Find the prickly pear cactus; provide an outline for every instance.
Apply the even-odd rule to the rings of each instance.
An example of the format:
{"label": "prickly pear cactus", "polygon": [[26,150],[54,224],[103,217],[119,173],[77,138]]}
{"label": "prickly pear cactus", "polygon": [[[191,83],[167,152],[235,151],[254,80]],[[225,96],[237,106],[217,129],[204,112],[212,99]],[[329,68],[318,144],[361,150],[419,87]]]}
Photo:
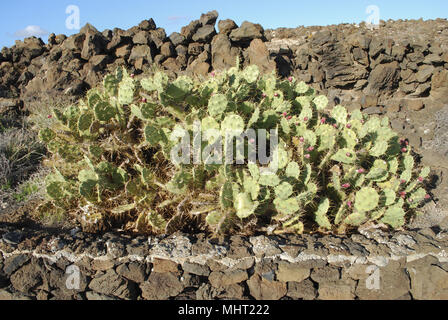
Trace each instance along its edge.
{"label": "prickly pear cactus", "polygon": [[[42,130],[39,135],[51,154],[48,162],[54,169],[47,179],[48,207],[57,207],[81,216],[91,222],[107,220],[141,232],[166,233],[176,230],[190,230],[191,226],[216,232],[247,232],[264,230],[273,233],[322,231],[327,232],[345,232],[369,222],[383,223],[393,228],[401,228],[429,198],[425,189],[425,180],[430,174],[430,169],[419,166],[407,141],[403,140],[390,128],[388,119],[365,115],[358,111],[350,112],[340,104],[328,111],[328,100],[307,85],[292,78],[281,80],[273,74],[262,76],[255,65],[240,71],[239,66],[200,81],[184,76],[172,80],[164,72],[156,72],[153,76],[137,79],[122,69],[105,77],[103,87],[91,90],[78,104],[63,111],[55,110],[56,126]],[[257,147],[263,140],[259,134],[261,129],[268,133],[266,146],[274,144],[272,138],[278,137],[278,145],[270,153]],[[226,163],[224,156],[232,150],[237,162]],[[262,151],[271,155],[270,163],[260,162]],[[230,132],[234,140],[229,146],[223,143]]]}

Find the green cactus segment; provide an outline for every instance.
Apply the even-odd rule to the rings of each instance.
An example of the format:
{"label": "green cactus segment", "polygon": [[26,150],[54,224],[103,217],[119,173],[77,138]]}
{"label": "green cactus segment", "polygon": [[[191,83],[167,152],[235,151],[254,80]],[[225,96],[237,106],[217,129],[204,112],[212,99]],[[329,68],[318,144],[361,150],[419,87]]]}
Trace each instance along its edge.
{"label": "green cactus segment", "polygon": [[376,160],[373,166],[369,172],[366,176],[366,179],[374,181],[384,181],[387,179],[388,175],[388,166],[386,161],[380,160]]}
{"label": "green cactus segment", "polygon": [[53,114],[57,120],[61,123],[65,125],[67,124],[67,117],[64,115],[65,114],[58,109],[54,108],[53,110]]}
{"label": "green cactus segment", "polygon": [[388,145],[387,141],[381,140],[375,143],[373,147],[370,151],[370,155],[375,157],[379,157],[385,154],[388,149],[389,145]]}
{"label": "green cactus segment", "polygon": [[168,75],[162,72],[156,72],[153,78],[153,82],[156,89],[159,93],[159,94],[164,92],[165,88],[168,86],[169,82],[169,80]]}
{"label": "green cactus segment", "polygon": [[118,91],[118,100],[121,105],[128,105],[132,103],[135,97],[136,90],[134,80],[130,78],[126,78],[120,83]]}
{"label": "green cactus segment", "polygon": [[334,107],[331,113],[331,116],[339,123],[346,126],[348,114],[347,109],[342,106],[339,105]]}
{"label": "green cactus segment", "polygon": [[133,204],[129,204],[120,206],[115,208],[111,210],[111,213],[116,214],[121,214],[132,211],[133,210],[136,208],[136,204],[134,202]]}
{"label": "green cactus segment", "polygon": [[396,192],[390,189],[384,189],[381,194],[381,201],[383,202],[384,206],[389,206],[395,203],[396,197]]}
{"label": "green cactus segment", "polygon": [[233,188],[232,183],[228,182],[226,182],[222,187],[220,193],[220,202],[222,209],[231,208],[233,205]]}
{"label": "green cactus segment", "polygon": [[214,94],[210,99],[208,106],[208,112],[210,116],[215,118],[220,117],[224,113],[228,106],[228,101],[225,95],[223,94]]}
{"label": "green cactus segment", "polygon": [[141,87],[146,91],[150,93],[156,91],[157,89],[157,87],[154,82],[153,79],[149,78],[144,78],[146,79],[142,79],[140,82]]}
{"label": "green cactus segment", "polygon": [[416,190],[409,195],[408,202],[410,208],[415,208],[422,204],[423,200],[424,201],[427,194],[426,190],[422,188],[420,188]]}
{"label": "green cactus segment", "polygon": [[254,214],[255,211],[258,206],[258,202],[253,202],[251,199],[250,195],[246,193],[240,193],[236,195],[235,200],[234,206],[236,211],[236,215],[241,219],[244,219],[249,217]]}
{"label": "green cactus segment", "polygon": [[98,159],[99,158],[104,154],[104,149],[98,146],[97,146],[94,145],[89,147],[89,152],[93,157]]}
{"label": "green cactus segment", "polygon": [[281,199],[286,200],[292,195],[293,191],[293,187],[289,183],[285,182],[283,182],[275,188],[275,193],[277,197],[277,198]]}
{"label": "green cactus segment", "polygon": [[357,109],[351,112],[351,120],[361,121],[364,120],[364,116],[362,112],[358,109]]}
{"label": "green cactus segment", "polygon": [[330,168],[331,176],[332,186],[335,190],[340,191],[342,190],[341,185],[341,181],[340,176],[341,174],[340,169],[338,166],[334,166],[331,170]]}
{"label": "green cactus segment", "polygon": [[260,177],[260,171],[257,165],[253,163],[249,163],[248,166],[249,171],[251,175],[254,179],[258,181]]}
{"label": "green cactus segment", "polygon": [[45,143],[49,143],[53,141],[56,137],[56,133],[52,130],[48,128],[40,130],[39,135],[40,140]]}
{"label": "green cactus segment", "polygon": [[298,234],[303,234],[304,230],[304,226],[303,222],[297,220],[301,219],[300,218],[300,216],[297,216],[282,224],[284,225],[283,226],[288,232],[292,232]]}
{"label": "green cactus segment", "polygon": [[202,119],[201,128],[202,126],[203,139],[206,139],[210,145],[214,143],[218,140],[221,135],[220,130],[220,125],[214,118],[210,117],[205,117],[207,118]]}
{"label": "green cactus segment", "polygon": [[85,114],[81,115],[78,121],[78,130],[82,132],[83,131],[88,131],[90,128],[94,120],[92,114]]}
{"label": "green cactus segment", "polygon": [[385,212],[385,209],[380,209],[376,211],[375,211],[370,214],[370,220],[375,221],[377,221],[383,217]]}
{"label": "green cactus segment", "polygon": [[260,186],[256,180],[250,176],[248,176],[248,175],[244,177],[244,183],[243,181],[244,187],[245,192],[251,195],[252,200],[256,200],[258,198],[260,191]]}
{"label": "green cactus segment", "polygon": [[175,101],[181,101],[190,93],[193,88],[193,81],[189,78],[185,76],[181,76],[172,83],[168,85],[167,90],[166,88],[165,94]]}
{"label": "green cactus segment", "polygon": [[251,65],[244,70],[242,75],[245,80],[249,83],[251,84],[257,81],[258,78],[260,74],[259,68],[255,65]]}
{"label": "green cactus segment", "polygon": [[322,125],[316,128],[316,135],[319,136],[320,143],[319,146],[318,151],[321,152],[325,150],[329,150],[333,149],[333,148],[336,143],[336,138],[337,134],[336,129],[329,125]]}
{"label": "green cactus segment", "polygon": [[388,161],[388,169],[390,173],[395,175],[397,173],[399,166],[399,161],[395,158]]}
{"label": "green cactus segment", "polygon": [[325,109],[328,105],[328,98],[325,96],[321,95],[317,97],[313,100],[313,102],[315,105],[317,110],[321,111]]}
{"label": "green cactus segment", "polygon": [[141,184],[141,182],[136,179],[129,181],[126,185],[125,190],[128,195],[133,197],[140,198],[144,197],[144,193]]}
{"label": "green cactus segment", "polygon": [[303,172],[302,173],[302,180],[304,185],[309,185],[309,181],[311,180],[312,172],[313,174],[312,166],[309,164],[307,164],[304,168]]}
{"label": "green cactus segment", "polygon": [[66,162],[71,163],[76,163],[81,160],[82,156],[81,155],[81,151],[78,145],[60,144],[59,146],[58,144],[57,152]]}
{"label": "green cactus segment", "polygon": [[317,138],[316,133],[310,130],[307,130],[303,131],[302,135],[306,142],[309,146],[316,146],[317,142]]}
{"label": "green cactus segment", "polygon": [[180,172],[175,175],[171,181],[169,181],[166,185],[167,190],[174,194],[178,194],[180,195],[185,194],[189,184],[190,184],[192,180],[192,176],[188,173],[184,172]]}
{"label": "green cactus segment", "polygon": [[[301,107],[301,112],[299,116],[300,120],[306,123],[313,118],[313,111],[310,106],[309,100],[305,98],[302,99],[296,98],[296,103],[298,103]],[[304,120],[307,119],[308,119],[308,121]]]}
{"label": "green cactus segment", "polygon": [[299,201],[295,198],[284,199],[282,198],[276,198],[274,201],[274,205],[276,209],[280,215],[281,218],[290,216],[294,214],[300,210]]}
{"label": "green cactus segment", "polygon": [[413,182],[409,184],[408,185],[406,188],[405,192],[408,193],[412,192],[417,186],[420,182],[416,181]]}
{"label": "green cactus segment", "polygon": [[219,225],[221,222],[225,217],[226,216],[222,213],[224,212],[218,211],[217,210],[209,213],[206,218],[206,221],[209,225],[214,226]]}
{"label": "green cactus segment", "polygon": [[351,214],[342,222],[346,225],[357,227],[361,226],[362,225],[366,222],[367,222],[368,218],[366,214],[362,212],[356,212]]}
{"label": "green cactus segment", "polygon": [[269,167],[272,168],[276,166],[278,169],[282,169],[286,167],[288,163],[289,159],[288,152],[282,147],[280,146],[274,151],[273,156],[273,160],[270,164]]}
{"label": "green cactus segment", "polygon": [[60,200],[64,198],[67,194],[68,192],[68,187],[67,182],[62,175],[58,172],[57,173],[48,175],[45,179],[46,185],[46,189],[48,196],[55,200]]}
{"label": "green cactus segment", "polygon": [[280,123],[283,133],[286,133],[284,134],[289,135],[291,132],[291,128],[289,123],[287,119],[286,118],[282,118]]}
{"label": "green cactus segment", "polygon": [[152,146],[156,146],[157,145],[161,142],[166,142],[167,138],[164,132],[160,129],[151,125],[148,125],[145,129],[145,138],[148,143]]}
{"label": "green cactus segment", "polygon": [[381,121],[381,126],[384,127],[389,128],[390,122],[390,121],[389,117],[386,116],[382,118]]}
{"label": "green cactus segment", "polygon": [[60,200],[64,198],[65,197],[64,188],[64,184],[60,182],[52,182],[47,184],[46,189],[47,194],[53,199],[56,200]]}
{"label": "green cactus segment", "polygon": [[[105,89],[108,94],[112,96],[116,96],[118,93],[118,88],[119,82],[117,78],[113,75],[106,75],[106,76],[103,81],[103,84]],[[90,98],[89,101],[89,106],[93,107],[90,102]]]}
{"label": "green cactus segment", "polygon": [[100,120],[98,121],[106,122],[112,119],[116,114],[116,109],[109,104],[108,102],[102,101],[103,102],[98,102],[95,106],[94,110],[96,119]]}
{"label": "green cactus segment", "polygon": [[79,188],[79,192],[87,201],[92,202],[101,202],[101,196],[100,198],[99,192],[97,188],[98,187],[98,183],[94,181],[87,181],[81,183]]}
{"label": "green cactus segment", "polygon": [[412,170],[407,170],[403,171],[400,177],[400,179],[406,182],[407,184],[412,178]]}
{"label": "green cactus segment", "polygon": [[428,177],[430,175],[431,169],[428,167],[426,167],[422,169],[419,176],[420,177],[424,179]]}
{"label": "green cactus segment", "polygon": [[220,129],[220,125],[214,118],[210,117],[205,117],[207,118],[202,119],[202,124],[201,122],[203,132],[206,132],[210,130],[214,130],[219,131]]}
{"label": "green cactus segment", "polygon": [[276,174],[270,173],[265,173],[260,175],[259,184],[263,186],[275,187],[279,185],[280,184],[280,180],[278,176]]}
{"label": "green cactus segment", "polygon": [[300,95],[307,93],[309,91],[309,87],[305,82],[301,81],[302,82],[298,82],[295,87],[295,92]]}
{"label": "green cactus segment", "polygon": [[230,114],[222,121],[221,128],[222,135],[225,137],[227,134],[234,135],[238,135],[242,133],[245,129],[245,124],[243,118],[238,115],[234,114]]}
{"label": "green cactus segment", "polygon": [[382,126],[378,132],[377,131],[378,136],[378,140],[386,141],[390,143],[392,139],[392,142],[398,138],[398,136],[391,128]]}
{"label": "green cactus segment", "polygon": [[98,182],[100,178],[99,177],[95,171],[89,170],[81,170],[78,176],[78,180],[81,182],[85,182],[90,181]]}
{"label": "green cactus segment", "polygon": [[259,121],[260,117],[260,108],[256,108],[251,117],[248,123],[247,128],[251,128]]}
{"label": "green cactus segment", "polygon": [[142,120],[153,120],[156,115],[156,105],[155,105],[151,103],[146,103],[139,106],[133,105],[130,106],[131,110],[131,113],[138,118]]}
{"label": "green cactus segment", "polygon": [[299,164],[296,162],[289,162],[286,168],[286,169],[285,173],[287,177],[296,178],[294,179],[299,179],[301,170]]}
{"label": "green cactus segment", "polygon": [[379,118],[375,117],[369,119],[362,127],[359,133],[359,136],[361,139],[365,137],[369,134],[373,134],[378,132],[381,127],[381,123]]}
{"label": "green cactus segment", "polygon": [[78,120],[80,114],[80,110],[79,107],[75,106],[70,106],[65,110],[63,114],[63,118],[65,119],[65,124],[72,130],[77,130],[77,126]]}
{"label": "green cactus segment", "polygon": [[276,112],[281,113],[289,113],[292,107],[292,104],[279,98],[274,98],[272,105],[272,106]]}
{"label": "green cactus segment", "polygon": [[346,128],[344,128],[341,135],[343,143],[342,146],[348,149],[353,150],[357,146],[358,142],[358,140],[356,134],[353,130]]}
{"label": "green cactus segment", "polygon": [[102,99],[99,93],[94,91],[91,91],[87,96],[87,102],[88,106],[90,109],[94,109],[95,105],[99,102],[103,100]]}
{"label": "green cactus segment", "polygon": [[328,209],[329,211],[330,202],[328,198],[325,198],[325,199],[321,201],[315,213],[315,220],[320,227],[329,230],[331,229],[331,223],[328,218],[327,215]]}
{"label": "green cactus segment", "polygon": [[389,225],[394,228],[396,229],[403,226],[405,223],[405,216],[406,214],[402,207],[395,206],[388,209],[387,209],[381,221],[382,222]]}
{"label": "green cactus segment", "polygon": [[380,197],[379,196],[376,190],[370,187],[365,187],[356,193],[355,202],[355,210],[356,210],[360,212],[367,212],[376,209],[378,206]]}
{"label": "green cactus segment", "polygon": [[147,168],[142,168],[140,171],[141,175],[141,179],[142,183],[148,186],[152,185],[153,183],[154,176],[151,170]]}
{"label": "green cactus segment", "polygon": [[149,214],[148,219],[149,224],[151,225],[153,229],[163,231],[165,231],[167,223],[161,215],[153,212]]}
{"label": "green cactus segment", "polygon": [[293,103],[295,107],[299,109],[303,109],[305,108],[309,109],[311,113],[310,112],[311,117],[313,115],[312,112],[313,111],[312,106],[312,100],[313,98],[309,96],[300,96],[296,97]]}
{"label": "green cactus segment", "polygon": [[335,154],[331,157],[331,160],[342,163],[347,164],[353,164],[357,161],[357,157],[355,152],[353,150],[346,148],[342,148],[344,149],[341,149]]}
{"label": "green cactus segment", "polygon": [[334,224],[336,225],[340,225],[347,213],[347,206],[344,204],[342,204],[337,212],[334,220]]}
{"label": "green cactus segment", "polygon": [[414,168],[415,162],[413,157],[409,155],[406,155],[403,160],[403,163],[405,170],[410,171]]}

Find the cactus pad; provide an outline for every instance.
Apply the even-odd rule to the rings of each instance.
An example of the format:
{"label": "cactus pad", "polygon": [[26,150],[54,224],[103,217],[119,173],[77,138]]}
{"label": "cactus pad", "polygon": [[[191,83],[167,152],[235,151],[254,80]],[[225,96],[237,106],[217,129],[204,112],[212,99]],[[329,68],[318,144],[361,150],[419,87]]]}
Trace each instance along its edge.
{"label": "cactus pad", "polygon": [[379,196],[376,190],[370,187],[365,187],[356,193],[355,204],[355,209],[360,212],[365,212],[373,210],[378,207],[379,201]]}

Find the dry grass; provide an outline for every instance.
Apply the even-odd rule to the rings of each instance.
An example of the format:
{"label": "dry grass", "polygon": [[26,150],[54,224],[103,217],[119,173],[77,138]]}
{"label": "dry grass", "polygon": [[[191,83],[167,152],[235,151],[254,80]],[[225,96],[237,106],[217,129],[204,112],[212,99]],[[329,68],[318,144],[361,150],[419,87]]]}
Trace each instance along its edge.
{"label": "dry grass", "polygon": [[35,172],[42,158],[45,154],[45,147],[39,142],[35,133],[26,129],[12,129],[0,134],[0,164],[1,168],[0,177],[0,184],[14,188],[21,182],[27,179],[31,174]]}
{"label": "dry grass", "polygon": [[28,117],[24,114],[17,114],[13,118],[9,115],[0,119],[0,212],[24,206],[31,201],[43,199],[45,191],[44,178],[48,174],[49,170],[41,165],[43,159],[47,153],[45,146],[39,141],[38,136],[39,130],[52,124],[55,120],[51,117],[53,108],[61,108],[71,102],[66,98],[54,98],[47,96],[34,101],[30,101],[25,103],[28,113]]}

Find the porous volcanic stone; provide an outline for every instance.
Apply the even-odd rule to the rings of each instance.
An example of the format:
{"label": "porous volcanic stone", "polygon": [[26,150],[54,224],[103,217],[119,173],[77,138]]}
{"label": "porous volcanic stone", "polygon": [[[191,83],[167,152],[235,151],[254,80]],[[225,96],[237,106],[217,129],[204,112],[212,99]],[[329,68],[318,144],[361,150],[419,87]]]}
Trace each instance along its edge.
{"label": "porous volcanic stone", "polygon": [[306,279],[310,276],[311,272],[311,270],[306,268],[302,268],[299,266],[295,264],[282,261],[278,265],[277,276],[277,280],[284,282],[295,282],[299,283]]}
{"label": "porous volcanic stone", "polygon": [[205,14],[202,14],[200,20],[199,20],[202,26],[209,25],[210,25],[214,26],[219,16],[219,13],[215,10],[213,11],[211,11]]}
{"label": "porous volcanic stone", "polygon": [[231,31],[239,27],[237,25],[233,20],[229,19],[225,19],[227,20],[220,20],[218,23],[219,34],[222,34],[229,35]]}
{"label": "porous volcanic stone", "polygon": [[284,297],[287,293],[287,287],[286,283],[273,281],[270,281],[264,278],[257,274],[255,274],[246,282],[249,288],[251,296],[258,300],[278,300]]}
{"label": "porous volcanic stone", "polygon": [[205,25],[197,30],[193,37],[192,36],[193,41],[198,42],[205,43],[211,40],[216,34],[215,27],[211,25]]}
{"label": "porous volcanic stone", "polygon": [[222,272],[216,271],[211,273],[209,277],[209,280],[212,286],[216,288],[219,288],[227,286],[234,284],[240,283],[248,279],[248,275],[246,271],[240,270],[234,270],[232,271],[228,271]]}
{"label": "porous volcanic stone", "polygon": [[141,288],[143,298],[149,300],[165,300],[171,297],[174,297],[180,294],[183,290],[184,286],[177,275],[173,273],[160,273],[152,272],[147,281],[140,285],[140,290]]}
{"label": "porous volcanic stone", "polygon": [[115,296],[122,299],[131,299],[135,297],[135,285],[117,274],[114,270],[111,269],[102,275],[93,279],[92,280],[89,285],[90,289],[98,293],[110,296]]}
{"label": "porous volcanic stone", "polygon": [[255,24],[250,22],[244,21],[240,27],[231,31],[230,35],[230,39],[235,42],[249,42],[253,40],[254,39],[259,39],[264,38],[264,30],[262,26],[258,24]]}

